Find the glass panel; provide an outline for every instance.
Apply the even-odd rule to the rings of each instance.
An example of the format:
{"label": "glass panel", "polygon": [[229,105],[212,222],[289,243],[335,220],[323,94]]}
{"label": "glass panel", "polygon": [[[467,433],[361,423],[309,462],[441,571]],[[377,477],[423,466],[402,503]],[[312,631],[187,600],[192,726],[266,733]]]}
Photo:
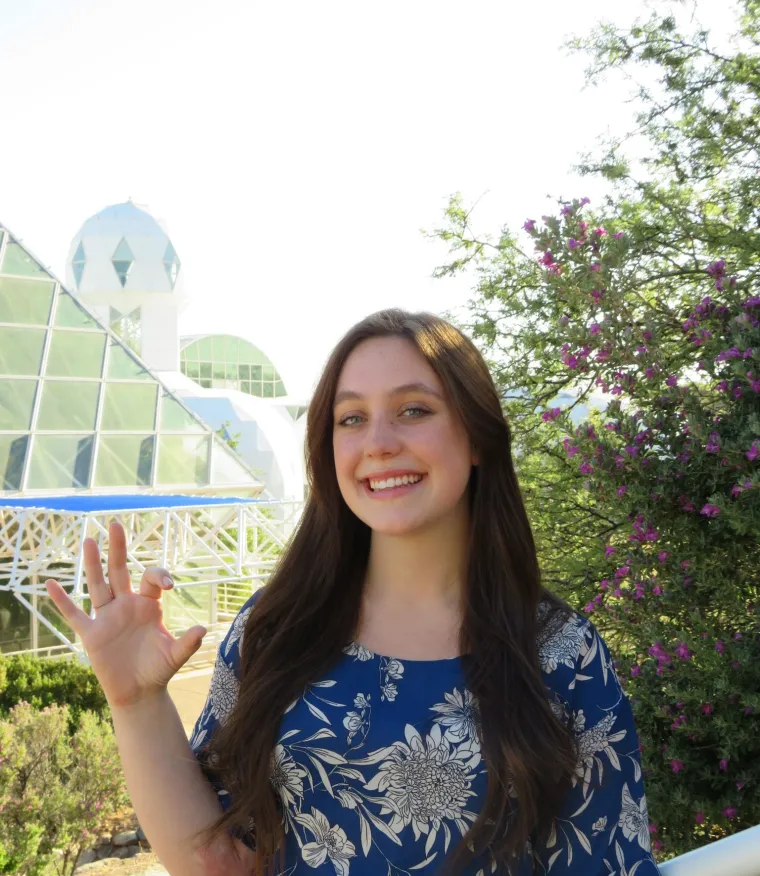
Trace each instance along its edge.
{"label": "glass panel", "polygon": [[242,380],[250,380],[250,365],[246,364],[239,364],[237,367],[238,374],[238,378]]}
{"label": "glass panel", "polygon": [[261,381],[251,381],[250,386],[251,387],[250,392],[253,395],[257,397],[263,397],[263,385]]}
{"label": "glass panel", "polygon": [[215,361],[213,364],[213,377],[217,379],[225,379],[225,367],[224,362],[220,361]]}
{"label": "glass panel", "polygon": [[212,357],[212,339],[209,337],[204,337],[195,342],[197,347],[197,355],[199,360],[210,361]]}
{"label": "glass panel", "polygon": [[82,242],[80,241],[79,245],[72,261],[72,268],[77,286],[81,285],[81,280],[85,266],[86,260]]}
{"label": "glass panel", "polygon": [[158,384],[154,383],[137,384],[121,383],[106,383],[105,396],[101,425],[102,431],[153,431],[156,412]]}
{"label": "glass panel", "polygon": [[241,381],[240,387],[241,391],[251,395],[251,385],[250,381]]}
{"label": "glass panel", "polygon": [[0,653],[11,653],[17,651],[26,650],[31,647],[31,615],[26,607],[10,591],[0,591]]}
{"label": "glass panel", "polygon": [[112,261],[116,262],[120,260],[126,261],[131,263],[134,259],[134,256],[125,238],[123,236],[112,256]]}
{"label": "glass panel", "polygon": [[283,396],[287,394],[284,385],[281,380],[280,380],[275,383],[275,397],[279,397]]}
{"label": "glass panel", "polygon": [[213,484],[238,485],[251,485],[253,480],[251,475],[231,453],[227,451],[226,446],[214,440],[212,447],[212,459],[211,468]]}
{"label": "glass panel", "polygon": [[150,485],[153,459],[154,436],[128,435],[111,435],[101,434],[94,480],[94,487],[145,486]]}
{"label": "glass panel", "polygon": [[20,323],[36,325],[47,325],[49,317],[54,288],[54,284],[49,281],[32,281],[0,277],[0,322]]}
{"label": "glass panel", "polygon": [[41,430],[93,430],[95,426],[97,403],[101,383],[95,382],[48,380],[44,380],[37,428]]}
{"label": "glass panel", "polygon": [[233,362],[227,361],[225,365],[225,375],[228,380],[238,380],[237,365]]}
{"label": "glass panel", "polygon": [[112,340],[110,346],[109,359],[107,373],[108,378],[121,379],[141,379],[152,380],[151,376],[139,362],[125,350],[123,346],[116,341]]}
{"label": "glass panel", "polygon": [[4,233],[1,229],[0,232],[0,247],[1,249],[4,237]]}
{"label": "glass panel", "polygon": [[192,379],[197,379],[200,375],[200,368],[198,364],[199,363],[189,362],[185,364],[185,371],[186,375]]}
{"label": "glass panel", "polygon": [[0,474],[2,478],[2,489],[16,491],[21,490],[21,483],[29,436],[25,435],[20,436],[0,435]]}
{"label": "glass panel", "polygon": [[227,361],[233,362],[237,362],[239,358],[240,339],[233,336],[227,336],[226,346],[227,352]]}
{"label": "glass panel", "polygon": [[200,377],[206,379],[210,379],[212,375],[212,367],[210,363],[201,362],[200,365]]}
{"label": "glass panel", "polygon": [[56,303],[55,325],[76,328],[96,328],[100,329],[101,327],[74,299],[68,292],[61,290]]}
{"label": "glass panel", "polygon": [[200,379],[199,382],[200,385],[205,388],[211,388],[211,380],[209,379]]}
{"label": "glass panel", "polygon": [[28,430],[30,427],[35,394],[39,381],[35,380],[20,380],[2,379],[0,383],[0,430],[21,431]]}
{"label": "glass panel", "polygon": [[240,361],[245,361],[254,364],[264,365],[268,360],[260,350],[252,344],[244,339],[240,339],[239,344],[239,355]]}
{"label": "glass panel", "polygon": [[253,380],[260,381],[262,378],[262,367],[259,365],[255,365],[251,367],[251,379]]}
{"label": "glass panel", "polygon": [[31,376],[38,376],[40,369],[42,354],[46,333],[46,329],[38,329],[16,328],[5,326],[0,326],[0,374],[9,374]]}
{"label": "glass panel", "polygon": [[208,480],[209,436],[197,435],[177,436],[173,435],[159,435],[159,450],[158,471],[156,481],[157,485],[206,485]]}
{"label": "glass panel", "polygon": [[46,368],[46,376],[77,377],[100,377],[102,373],[106,338],[106,334],[102,333],[53,330]]}
{"label": "glass panel", "polygon": [[264,382],[262,385],[262,393],[263,397],[268,398],[274,397],[274,384],[270,382]]}
{"label": "glass panel", "polygon": [[120,261],[113,261],[113,264],[122,287],[125,286],[130,268],[131,268],[132,262]]}
{"label": "glass panel", "polygon": [[2,268],[2,272],[6,274],[10,274],[35,277],[50,277],[35,260],[25,252],[23,248],[15,242],[9,241],[6,245]]}
{"label": "glass panel", "polygon": [[270,365],[264,365],[262,369],[262,379],[266,381],[270,381],[275,379],[275,369]]}
{"label": "glass panel", "polygon": [[84,488],[88,487],[93,444],[93,436],[47,435],[37,435],[35,441],[30,462],[30,471],[27,486],[31,489],[51,489]]}
{"label": "glass panel", "polygon": [[164,393],[162,397],[162,407],[160,431],[190,431],[197,433],[201,427],[197,420],[174,398],[168,394]]}
{"label": "glass panel", "polygon": [[226,357],[225,340],[223,336],[215,336],[211,338],[212,344],[212,361],[219,363],[223,363]]}

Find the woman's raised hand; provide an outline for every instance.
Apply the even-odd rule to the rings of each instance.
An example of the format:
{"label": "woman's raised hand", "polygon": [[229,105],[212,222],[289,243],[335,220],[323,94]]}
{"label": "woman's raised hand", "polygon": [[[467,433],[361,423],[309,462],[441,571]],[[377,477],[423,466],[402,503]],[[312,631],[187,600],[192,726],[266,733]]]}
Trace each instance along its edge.
{"label": "woman's raised hand", "polygon": [[199,648],[206,631],[203,626],[194,626],[177,639],[164,626],[160,599],[163,591],[171,589],[173,583],[167,571],[157,567],[148,567],[143,574],[138,592],[133,592],[128,568],[125,532],[120,523],[112,522],[109,529],[108,582],[104,577],[97,542],[86,538],[83,549],[88,593],[95,612],[95,619],[91,618],[78,607],[55,580],[46,581],[47,592],[61,613],[80,638],[111,707],[133,705],[163,690],[176,672]]}

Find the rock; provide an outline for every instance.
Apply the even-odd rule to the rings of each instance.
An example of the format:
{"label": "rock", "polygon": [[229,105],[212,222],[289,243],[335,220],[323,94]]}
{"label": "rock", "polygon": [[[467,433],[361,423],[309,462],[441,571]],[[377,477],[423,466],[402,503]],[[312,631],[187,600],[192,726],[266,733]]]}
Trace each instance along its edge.
{"label": "rock", "polygon": [[137,833],[137,838],[142,842],[147,842],[147,838],[141,826],[138,826]]}
{"label": "rock", "polygon": [[103,846],[111,844],[111,839],[110,835],[103,834],[99,836],[95,844],[95,848],[99,848]]}
{"label": "rock", "polygon": [[113,851],[113,846],[109,843],[97,849],[97,859],[100,860],[110,857]]}
{"label": "rock", "polygon": [[130,847],[124,846],[114,848],[111,857],[114,858],[124,859],[125,858],[130,857],[129,848]]}
{"label": "rock", "polygon": [[127,847],[128,854],[127,857],[130,858],[135,857],[140,854],[141,850],[139,845],[131,845]]}
{"label": "rock", "polygon": [[138,836],[136,831],[126,831],[114,835],[111,841],[114,847],[120,847],[125,846],[137,842]]}
{"label": "rock", "polygon": [[96,853],[93,849],[86,849],[78,856],[76,864],[77,867],[89,864],[96,861],[98,857]]}

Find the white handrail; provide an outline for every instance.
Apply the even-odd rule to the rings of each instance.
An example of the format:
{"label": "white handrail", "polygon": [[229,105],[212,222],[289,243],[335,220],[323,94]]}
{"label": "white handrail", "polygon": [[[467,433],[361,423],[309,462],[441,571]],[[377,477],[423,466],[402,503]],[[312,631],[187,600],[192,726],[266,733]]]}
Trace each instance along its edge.
{"label": "white handrail", "polygon": [[760,876],[760,824],[698,849],[659,865],[661,876]]}

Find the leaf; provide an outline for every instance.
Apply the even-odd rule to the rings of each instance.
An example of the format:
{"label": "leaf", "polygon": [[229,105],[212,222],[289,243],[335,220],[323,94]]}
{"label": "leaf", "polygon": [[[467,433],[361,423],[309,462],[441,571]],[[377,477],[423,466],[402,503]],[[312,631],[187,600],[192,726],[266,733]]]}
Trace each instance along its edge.
{"label": "leaf", "polygon": [[598,641],[596,636],[593,636],[592,644],[585,656],[581,664],[581,669],[583,669],[589,665],[596,655],[598,647]]}
{"label": "leaf", "polygon": [[556,825],[556,821],[552,821],[552,824],[550,834],[546,843],[546,848],[552,848],[556,844],[557,838]]}
{"label": "leaf", "polygon": [[312,687],[318,687],[322,688],[331,687],[335,685],[337,681],[331,680],[322,680],[324,681],[313,682],[309,685]]}
{"label": "leaf", "polygon": [[398,836],[394,833],[388,825],[375,815],[367,808],[363,807],[365,813],[367,817],[373,825],[396,844],[401,847],[402,843]]}
{"label": "leaf", "polygon": [[415,870],[424,868],[429,864],[436,858],[438,853],[435,852],[423,861],[413,866],[409,867],[410,870]]}
{"label": "leaf", "polygon": [[635,876],[635,874],[640,865],[644,862],[640,858],[639,860],[635,862],[633,866],[628,872],[628,876]]}
{"label": "leaf", "polygon": [[442,823],[444,834],[444,853],[447,854],[451,840],[451,832],[448,826],[445,821]]}
{"label": "leaf", "polygon": [[347,763],[345,757],[337,752],[328,749],[309,747],[307,750],[309,754],[317,757],[321,760],[332,765],[339,765]]}
{"label": "leaf", "polygon": [[372,842],[371,835],[371,829],[367,820],[362,814],[362,813],[357,810],[360,821],[360,830],[362,851],[363,851],[365,857],[367,857],[371,849]]}
{"label": "leaf", "polygon": [[348,763],[361,766],[368,765],[374,765],[387,758],[396,748],[395,744],[377,750],[371,753],[365,758],[348,761]]}
{"label": "leaf", "polygon": [[425,845],[425,853],[427,856],[430,852],[437,838],[437,831],[434,829],[429,832]]}
{"label": "leaf", "polygon": [[624,856],[622,849],[618,841],[616,841],[615,844],[616,858],[617,856],[618,863],[621,869],[625,869],[625,865]]}
{"label": "leaf", "polygon": [[325,788],[332,797],[335,796],[329,777],[321,761],[313,757],[307,752],[309,758],[317,770]]}
{"label": "leaf", "polygon": [[304,699],[304,703],[305,702],[309,710],[314,716],[328,724],[331,724],[330,720],[327,717],[320,709],[312,704],[308,700]]}
{"label": "leaf", "polygon": [[328,728],[321,728],[317,732],[303,740],[304,743],[313,741],[324,738],[337,738],[335,732]]}
{"label": "leaf", "polygon": [[642,771],[641,766],[637,758],[632,758],[634,765],[634,778],[636,782],[640,782],[642,777]]}
{"label": "leaf", "polygon": [[563,850],[559,849],[553,853],[548,862],[548,869],[550,870],[553,865]]}
{"label": "leaf", "polygon": [[[300,729],[294,729],[287,732],[281,737],[279,741],[280,743],[293,736],[301,732]],[[307,739],[303,741],[308,741]]]}
{"label": "leaf", "polygon": [[595,791],[596,790],[592,790],[590,794],[583,804],[571,815],[568,817],[571,819],[575,818],[585,810],[593,798]]}
{"label": "leaf", "polygon": [[332,701],[322,697],[318,697],[319,700],[327,705],[338,708],[346,708],[345,704]]}
{"label": "leaf", "polygon": [[359,782],[364,782],[364,775],[359,771],[348,767],[342,766],[335,771],[346,778]]}
{"label": "leaf", "polygon": [[592,854],[592,850],[590,842],[588,838],[585,833],[578,828],[574,823],[570,822],[572,827],[582,846],[586,852],[590,855]]}

